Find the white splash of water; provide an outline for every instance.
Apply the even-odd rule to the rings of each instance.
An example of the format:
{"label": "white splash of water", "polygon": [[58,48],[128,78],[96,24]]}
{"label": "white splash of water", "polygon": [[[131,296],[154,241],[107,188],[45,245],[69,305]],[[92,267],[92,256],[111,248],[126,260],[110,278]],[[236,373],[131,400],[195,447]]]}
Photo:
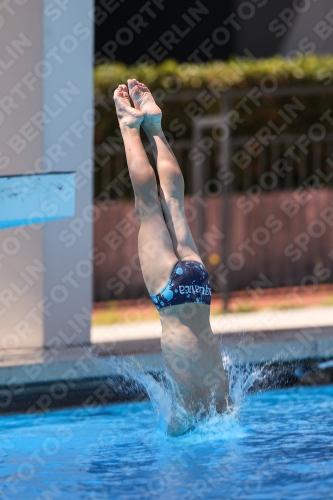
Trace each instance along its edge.
{"label": "white splash of water", "polygon": [[180,429],[188,429],[194,426],[193,420],[187,414],[182,404],[182,399],[177,387],[173,382],[167,371],[162,373],[158,380],[153,375],[146,373],[140,364],[132,357],[125,359],[119,360],[123,369],[123,376],[130,380],[140,384],[145,388],[157,416],[157,431],[165,436],[170,432],[170,423],[172,422]]}
{"label": "white splash of water", "polygon": [[168,435],[171,420],[180,430],[178,434],[192,435],[189,439],[193,440],[193,435],[196,435],[196,440],[207,439],[208,435],[213,439],[224,434],[242,435],[241,425],[237,419],[245,398],[255,381],[262,379],[264,367],[254,367],[249,364],[238,366],[227,356],[223,356],[223,362],[229,381],[230,394],[234,405],[223,415],[217,412],[213,400],[210,406],[210,410],[203,415],[189,416],[182,405],[182,400],[177,388],[166,370],[158,380],[152,375],[145,372],[143,368],[133,356],[126,356],[126,358],[113,358],[108,360],[118,368],[118,372],[130,382],[142,385],[146,390],[157,416],[157,430],[159,434]]}
{"label": "white splash of water", "polygon": [[225,355],[223,358],[223,363],[229,382],[229,388],[230,394],[236,408],[241,408],[244,399],[255,382],[259,380],[263,377],[263,372],[264,366],[260,367],[255,367],[247,363],[244,365],[238,365],[233,362],[231,358]]}

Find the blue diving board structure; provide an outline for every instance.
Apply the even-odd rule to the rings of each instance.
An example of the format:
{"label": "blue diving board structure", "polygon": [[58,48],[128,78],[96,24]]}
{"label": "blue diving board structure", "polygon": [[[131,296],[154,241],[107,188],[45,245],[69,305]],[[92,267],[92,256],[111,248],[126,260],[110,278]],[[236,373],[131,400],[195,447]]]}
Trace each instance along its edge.
{"label": "blue diving board structure", "polygon": [[50,172],[52,173],[0,176],[0,229],[17,226],[37,224],[74,216],[75,210],[75,172]]}

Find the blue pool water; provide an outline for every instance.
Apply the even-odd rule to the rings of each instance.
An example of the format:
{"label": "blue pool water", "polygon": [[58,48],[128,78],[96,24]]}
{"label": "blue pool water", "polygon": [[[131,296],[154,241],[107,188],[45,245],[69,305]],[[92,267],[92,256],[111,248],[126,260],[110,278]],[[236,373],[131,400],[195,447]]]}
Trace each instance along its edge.
{"label": "blue pool water", "polygon": [[333,499],[333,386],[316,388],[301,388],[273,391],[244,397],[238,412],[221,418],[214,416],[191,434],[176,438],[166,437],[156,426],[156,415],[150,402],[113,405],[109,407],[61,410],[40,416],[4,416],[0,418],[0,498],[47,500],[60,499],[148,499],[183,500],[188,499],[273,500],[298,500]]}

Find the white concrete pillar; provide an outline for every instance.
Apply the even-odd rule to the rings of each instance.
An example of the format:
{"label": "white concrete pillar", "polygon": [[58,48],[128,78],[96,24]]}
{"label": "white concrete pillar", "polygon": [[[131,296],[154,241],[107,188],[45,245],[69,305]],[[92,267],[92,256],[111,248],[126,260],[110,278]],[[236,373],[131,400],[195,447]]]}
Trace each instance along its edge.
{"label": "white concrete pillar", "polygon": [[[92,262],[91,255],[93,226],[91,209],[93,196],[92,159],[93,138],[93,22],[92,18],[93,0],[82,0],[78,3],[68,0],[53,2],[49,0],[10,0],[0,12],[1,39],[0,56],[0,72],[2,87],[0,102],[0,176],[38,172],[76,172],[76,196],[74,217],[37,225],[9,228],[0,231],[0,349],[39,347],[50,345],[78,344],[89,341],[92,292]],[[43,112],[44,126],[40,125]],[[0,192],[0,218],[1,214],[1,196]]]}

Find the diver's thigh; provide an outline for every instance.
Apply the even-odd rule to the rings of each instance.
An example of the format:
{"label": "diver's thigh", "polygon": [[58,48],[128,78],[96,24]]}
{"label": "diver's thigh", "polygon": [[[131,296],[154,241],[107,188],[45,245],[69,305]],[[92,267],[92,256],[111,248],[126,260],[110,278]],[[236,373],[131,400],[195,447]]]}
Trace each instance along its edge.
{"label": "diver's thigh", "polygon": [[139,256],[143,277],[150,295],[156,295],[164,286],[168,280],[171,272],[178,260],[174,251],[170,235],[165,223],[161,209],[159,209],[147,217],[141,219],[138,242]]}

